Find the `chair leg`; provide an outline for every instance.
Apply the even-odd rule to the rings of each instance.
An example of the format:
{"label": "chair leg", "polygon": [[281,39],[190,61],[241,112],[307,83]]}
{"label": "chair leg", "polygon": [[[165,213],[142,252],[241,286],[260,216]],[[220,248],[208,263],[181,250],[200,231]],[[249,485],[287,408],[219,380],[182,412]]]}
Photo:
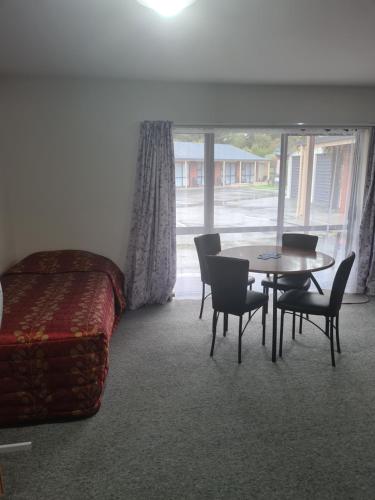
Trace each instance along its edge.
{"label": "chair leg", "polygon": [[205,284],[203,281],[202,286],[202,291],[201,306],[200,310],[199,319],[203,318],[202,317],[203,310],[204,306],[205,294]]}
{"label": "chair leg", "polygon": [[299,322],[299,334],[302,334],[302,329],[303,319],[303,315],[301,312]]}
{"label": "chair leg", "polygon": [[325,332],[324,332],[327,337],[329,338],[329,319],[327,316],[325,319]]}
{"label": "chair leg", "polygon": [[213,314],[212,323],[212,342],[211,347],[210,354],[211,358],[213,355],[216,337],[216,330],[219,313],[218,313],[214,310]]}
{"label": "chair leg", "polygon": [[295,340],[295,326],[296,314],[297,313],[293,312],[293,316],[292,329],[292,339]]}
{"label": "chair leg", "polygon": [[285,311],[283,308],[281,311],[280,330],[279,349],[279,357],[282,357],[282,352],[283,338],[284,320]]}
{"label": "chair leg", "polygon": [[228,330],[228,314],[224,313],[223,328],[223,336],[226,337],[226,333]]}
{"label": "chair leg", "polygon": [[266,304],[264,304],[262,308],[262,323],[263,327],[262,338],[262,344],[264,347],[265,343],[266,325]]}
{"label": "chair leg", "polygon": [[335,325],[336,327],[336,338],[337,352],[340,353],[341,353],[341,350],[339,336],[339,314],[337,314],[336,319]]}
{"label": "chair leg", "polygon": [[267,295],[266,312],[267,315],[268,313],[268,309],[269,293],[269,288],[267,287],[263,287],[263,294]]}
{"label": "chair leg", "polygon": [[334,318],[332,316],[329,320],[330,326],[330,338],[331,356],[332,366],[335,367],[335,363],[334,346],[334,337],[333,339],[334,333],[333,322]]}
{"label": "chair leg", "polygon": [[239,328],[238,345],[238,363],[240,364],[242,359],[241,358],[242,339],[242,314],[239,318]]}

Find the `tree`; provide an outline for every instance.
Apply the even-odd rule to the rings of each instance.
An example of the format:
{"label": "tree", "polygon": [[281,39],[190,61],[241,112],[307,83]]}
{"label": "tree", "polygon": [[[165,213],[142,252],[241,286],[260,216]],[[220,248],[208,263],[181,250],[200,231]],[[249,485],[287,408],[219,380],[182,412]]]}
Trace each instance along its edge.
{"label": "tree", "polygon": [[[250,129],[246,131],[219,129],[215,131],[215,144],[228,144],[234,146],[262,157],[273,156],[276,152],[280,150],[280,131],[272,130],[263,131]],[[204,143],[204,134],[196,134],[175,134],[175,140],[186,142],[200,143]],[[294,152],[300,143],[302,138],[291,136],[288,141],[288,146],[289,152]]]}

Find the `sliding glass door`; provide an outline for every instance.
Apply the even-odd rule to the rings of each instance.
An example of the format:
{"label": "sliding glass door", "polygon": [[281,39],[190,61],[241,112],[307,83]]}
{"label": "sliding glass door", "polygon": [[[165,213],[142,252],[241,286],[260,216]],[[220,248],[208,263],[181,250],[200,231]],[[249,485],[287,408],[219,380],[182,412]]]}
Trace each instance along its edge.
{"label": "sliding glass door", "polygon": [[[176,296],[198,296],[200,292],[200,273],[193,240],[194,235],[211,232],[220,232],[223,248],[240,245],[280,243],[283,232],[297,232],[318,234],[319,238],[318,249],[331,255],[339,262],[355,243],[357,225],[354,215],[360,213],[357,205],[361,203],[363,188],[364,152],[366,148],[366,131],[337,130],[333,131],[254,130],[222,129],[197,133],[175,133],[176,187],[177,201],[177,275]],[[330,287],[333,269],[319,275],[319,281],[326,287]]]}

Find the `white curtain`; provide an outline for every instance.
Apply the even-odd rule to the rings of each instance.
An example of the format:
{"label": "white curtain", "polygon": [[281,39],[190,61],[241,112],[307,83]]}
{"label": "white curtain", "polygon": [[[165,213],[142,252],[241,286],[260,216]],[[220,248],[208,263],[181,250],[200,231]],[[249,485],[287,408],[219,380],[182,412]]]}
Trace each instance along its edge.
{"label": "white curtain", "polygon": [[360,230],[359,241],[358,268],[358,291],[362,293],[366,292],[370,295],[375,295],[375,127],[371,132],[368,165],[366,177],[364,202]]}
{"label": "white curtain", "polygon": [[167,302],[171,297],[176,278],[176,211],[175,188],[175,171],[172,123],[168,122],[157,121],[141,123],[136,179],[136,186],[133,205],[132,224],[129,241],[125,274],[126,278],[126,293],[128,305],[133,310],[147,304],[162,304]]}
{"label": "white curtain", "polygon": [[[318,243],[318,249],[329,254],[334,256],[336,262],[335,267],[315,274],[317,278],[324,288],[330,289],[335,272],[341,261],[353,251],[355,252],[357,257],[354,263],[348,282],[346,289],[346,293],[356,293],[359,291],[357,287],[359,240],[359,230],[361,221],[363,202],[363,198],[369,139],[369,131],[366,129],[360,129],[352,134],[355,138],[355,145],[352,151],[350,164],[351,166],[349,176],[340,174],[340,169],[333,176],[330,187],[330,200],[327,210],[327,221],[326,234],[325,238],[320,238],[321,243]],[[344,218],[344,231],[336,231],[334,228],[337,223],[337,214],[333,208],[334,198],[332,195],[338,185],[340,188],[340,192],[345,193],[345,200],[346,212]]]}
{"label": "white curtain", "polygon": [[350,191],[350,199],[348,207],[348,228],[346,238],[345,251],[341,258],[344,258],[349,255],[352,250],[356,253],[356,259],[353,266],[346,289],[347,293],[362,293],[362,290],[358,289],[359,256],[360,250],[360,229],[363,210],[364,197],[366,173],[368,160],[368,153],[370,134],[368,129],[364,130],[359,130],[356,134],[356,146],[353,155],[353,164]]}

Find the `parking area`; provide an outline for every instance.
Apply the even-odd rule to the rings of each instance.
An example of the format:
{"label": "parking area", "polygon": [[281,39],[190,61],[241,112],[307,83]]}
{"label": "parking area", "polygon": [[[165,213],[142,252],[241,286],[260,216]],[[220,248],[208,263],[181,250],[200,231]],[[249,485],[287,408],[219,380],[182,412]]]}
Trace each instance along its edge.
{"label": "parking area", "polygon": [[[214,220],[215,228],[220,234],[223,248],[242,245],[276,244],[276,229],[278,217],[278,187],[265,185],[257,186],[240,186],[216,187],[214,195]],[[177,280],[175,292],[176,296],[185,297],[199,296],[201,288],[199,266],[193,239],[195,234],[177,235]],[[343,258],[345,252],[346,232],[342,230],[330,230],[328,226],[345,224],[345,214],[331,210],[326,206],[321,206],[310,204],[310,225],[322,225],[327,227],[321,232],[314,231],[319,237],[318,250],[334,256],[337,261]],[[176,228],[204,226],[204,188],[177,188],[176,198],[177,206]],[[296,226],[304,224],[304,216],[297,213],[297,198],[286,198],[285,202],[284,217],[284,227],[289,230]],[[330,286],[334,269],[322,272],[319,281],[323,281],[323,286]],[[252,227],[250,232],[226,233],[224,228],[235,228]],[[272,228],[267,231],[255,229],[266,226]],[[258,278],[256,288],[261,281],[262,277]]]}
{"label": "parking area", "polygon": [[[235,227],[245,226],[256,227],[277,225],[278,199],[278,187],[268,188],[264,185],[254,186],[249,186],[243,187],[216,187],[214,193],[214,211],[215,227]],[[177,217],[176,219],[177,227],[189,227],[203,225],[204,221],[204,188],[179,188],[176,192]],[[326,205],[321,205],[310,203],[310,225],[335,225],[344,223],[345,214],[331,209]],[[297,198],[285,198],[284,219],[284,226],[292,226],[304,224],[304,216],[297,214]]]}

